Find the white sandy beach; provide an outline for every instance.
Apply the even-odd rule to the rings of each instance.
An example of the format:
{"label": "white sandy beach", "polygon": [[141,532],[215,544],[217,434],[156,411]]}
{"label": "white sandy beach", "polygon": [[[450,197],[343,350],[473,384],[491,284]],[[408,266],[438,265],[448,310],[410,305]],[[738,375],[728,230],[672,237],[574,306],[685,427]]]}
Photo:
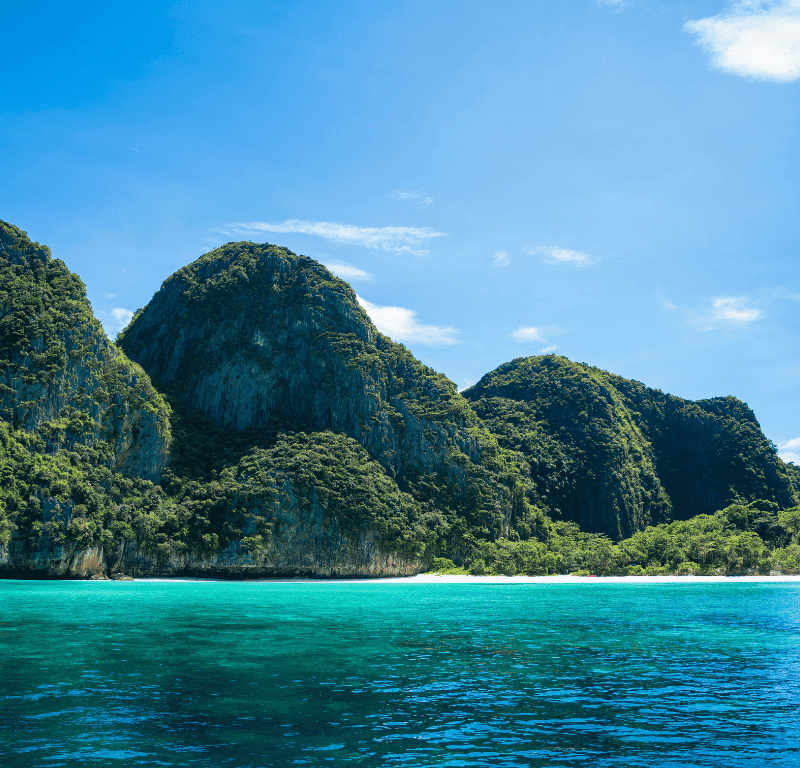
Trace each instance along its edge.
{"label": "white sandy beach", "polygon": [[460,575],[442,575],[427,573],[405,579],[381,579],[380,581],[392,582],[403,581],[410,583],[474,583],[497,584],[515,583],[550,584],[641,584],[685,583],[690,582],[704,583],[761,582],[800,582],[800,575],[742,576],[655,576],[587,577],[564,575],[532,576],[482,576]]}
{"label": "white sandy beach", "polygon": [[[571,584],[589,585],[604,584],[658,584],[681,583],[733,583],[800,582],[800,575],[742,576],[655,576],[585,577],[565,575],[531,576],[497,576],[441,575],[432,572],[411,577],[369,578],[348,578],[344,579],[296,577],[233,580],[197,577],[137,577],[134,582],[200,582],[213,583],[226,582],[243,584],[298,583],[332,584],[353,583],[382,584],[404,584],[408,585],[421,584],[519,584],[542,585]],[[128,582],[100,581],[81,583],[107,584],[112,583],[132,583]]]}

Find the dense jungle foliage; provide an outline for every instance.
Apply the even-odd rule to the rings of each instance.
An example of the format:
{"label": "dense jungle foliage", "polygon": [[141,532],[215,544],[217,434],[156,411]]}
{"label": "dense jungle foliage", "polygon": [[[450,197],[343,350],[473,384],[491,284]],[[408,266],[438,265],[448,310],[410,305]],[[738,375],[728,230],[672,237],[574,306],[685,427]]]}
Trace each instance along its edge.
{"label": "dense jungle foliage", "polygon": [[778,458],[775,446],[767,440],[750,408],[733,396],[693,402],[678,398],[607,372],[554,355],[518,359],[500,366],[463,394],[503,447],[521,454],[528,465],[528,475],[535,488],[534,500],[554,519],[577,522],[582,530],[608,534],[618,541],[649,525],[713,513],[733,503],[767,500],[784,509],[799,503],[797,475]]}
{"label": "dense jungle foliage", "polygon": [[758,501],[747,505],[736,504],[710,515],[699,515],[687,520],[651,526],[616,544],[604,535],[582,532],[575,523],[556,522],[552,525],[550,538],[545,542],[476,541],[474,551],[460,566],[445,558],[434,559],[432,569],[441,573],[484,575],[528,575],[567,574],[607,576],[638,575],[734,575],[774,572],[800,574],[800,506],[778,511],[772,502]]}
{"label": "dense jungle foliage", "polygon": [[[267,457],[273,470],[291,481],[299,497],[315,489],[314,501],[325,500],[327,507],[345,529],[357,521],[378,527],[383,549],[411,556],[430,556],[435,552],[446,552],[451,556],[462,557],[474,547],[473,541],[492,537],[490,530],[473,510],[491,505],[493,486],[481,484],[483,478],[501,477],[507,485],[509,496],[518,494],[517,506],[525,512],[514,518],[510,534],[514,539],[544,536],[549,524],[544,515],[524,500],[529,488],[522,483],[517,465],[506,463],[507,453],[497,449],[495,438],[476,428],[475,434],[482,438],[487,457],[483,467],[471,466],[472,494],[461,498],[451,491],[447,477],[436,473],[398,479],[389,475],[379,461],[372,459],[364,448],[347,436],[329,431],[305,431],[302,423],[282,423],[275,421],[264,427],[252,427],[245,430],[231,430],[188,408],[173,389],[166,389],[167,396],[172,405],[173,452],[170,467],[164,474],[164,487],[172,494],[183,494],[186,489],[207,484],[256,453]],[[371,500],[367,503],[358,479],[369,468]],[[469,465],[468,458],[457,454],[451,457],[462,465]],[[293,451],[302,449],[303,462],[299,463],[288,445],[294,446]],[[388,509],[393,505],[399,509],[393,518]],[[318,479],[309,485],[312,476]]]}
{"label": "dense jungle foliage", "polygon": [[[188,439],[176,439],[172,466],[200,467],[226,460],[227,442],[240,442],[243,436],[266,448],[279,432],[341,432],[358,441],[404,492],[441,512],[449,523],[448,547],[458,552],[465,533],[484,538],[527,538],[541,533],[543,514],[532,503],[515,456],[501,448],[448,378],[419,363],[406,348],[376,331],[351,288],[317,262],[275,245],[240,242],[219,247],[172,275],[119,338],[119,344],[148,371],[162,392],[167,392],[176,415],[188,408],[182,430],[203,432]],[[183,462],[191,452],[207,454]],[[214,433],[213,424],[226,430]],[[231,426],[240,432],[233,438]]]}
{"label": "dense jungle foliage", "polygon": [[[201,333],[189,357],[194,368],[167,377],[170,355],[156,349],[155,336],[181,333],[158,315],[138,314],[123,340],[150,322],[155,330],[131,344],[133,350],[152,349],[164,379],[154,386],[147,373],[107,339],[93,316],[81,280],[15,226],[0,222],[0,553],[103,547],[111,565],[122,542],[135,542],[139,550],[164,560],[185,553],[208,558],[233,545],[255,554],[283,536],[294,512],[353,538],[366,531],[376,531],[381,550],[432,563],[435,570],[475,573],[736,573],[771,570],[800,572],[799,468],[781,463],[748,407],[733,397],[690,403],[555,355],[514,361],[488,375],[463,398],[447,378],[420,364],[407,349],[377,332],[357,304],[352,290],[317,263],[273,246],[231,244],[204,256],[164,284],[181,284],[189,303],[174,314]],[[217,353],[224,363],[245,349],[249,368],[232,368],[244,388],[282,382],[285,400],[299,402],[232,428],[213,407],[205,414],[186,395],[187,382]],[[219,325],[228,312],[234,334],[213,336],[204,350],[202,324]],[[230,399],[238,390],[212,372],[203,397],[217,390]],[[276,323],[271,341],[240,321],[243,316]],[[266,280],[259,264],[278,262],[285,278]],[[285,316],[307,336],[301,342],[286,329]],[[281,360],[278,379],[262,378],[275,360]],[[255,351],[268,350],[259,370],[252,369]],[[274,307],[253,297],[271,291]],[[304,375],[312,381],[308,393],[301,387]],[[168,294],[165,312],[178,306]],[[702,511],[685,521],[686,509]]]}
{"label": "dense jungle foliage", "polygon": [[375,527],[386,550],[413,557],[422,556],[445,526],[441,513],[401,492],[379,465],[354,440],[335,433],[282,433],[270,449],[250,448],[234,463],[212,473],[204,483],[168,470],[161,485],[110,471],[106,453],[79,445],[49,456],[44,441],[28,431],[16,431],[0,420],[0,544],[8,545],[13,532],[18,541],[34,547],[43,535],[50,546],[102,546],[113,552],[124,539],[138,542],[140,551],[166,558],[186,551],[210,557],[234,542],[251,551],[267,545],[273,535],[279,535],[285,510],[295,503],[302,514],[320,510],[325,526],[336,526],[346,536]]}
{"label": "dense jungle foliage", "polygon": [[[130,448],[130,432],[152,431],[156,442],[169,445],[169,408],[141,368],[108,341],[88,302],[83,282],[60,261],[52,258],[48,247],[30,241],[24,232],[0,220],[0,417],[15,428],[31,430],[46,439],[50,453],[80,444],[104,443]],[[131,471],[141,468],[129,449],[124,459],[113,450],[109,453],[111,465],[129,462]]]}
{"label": "dense jungle foliage", "polygon": [[167,472],[163,488],[140,478],[126,478],[107,469],[107,456],[82,446],[48,455],[43,441],[0,421],[0,543],[8,543],[13,529],[21,539],[35,541],[44,535],[56,545],[68,542],[80,546],[102,545],[113,551],[123,538],[138,540],[143,551],[165,556],[184,551],[213,554],[234,541],[254,550],[266,543],[280,525],[280,515],[275,512],[287,478],[301,508],[315,504],[344,531],[355,531],[361,526],[378,526],[388,549],[410,555],[436,555],[432,569],[448,573],[540,575],[554,573],[610,575],[706,574],[780,571],[786,573],[800,573],[800,506],[780,511],[769,501],[732,505],[715,514],[649,527],[616,544],[604,535],[582,532],[575,523],[544,520],[544,540],[490,541],[465,534],[464,554],[455,565],[446,546],[447,521],[436,509],[422,505],[402,492],[354,440],[332,433],[280,435],[270,449],[247,449],[234,465],[210,472],[211,480],[201,482]]}

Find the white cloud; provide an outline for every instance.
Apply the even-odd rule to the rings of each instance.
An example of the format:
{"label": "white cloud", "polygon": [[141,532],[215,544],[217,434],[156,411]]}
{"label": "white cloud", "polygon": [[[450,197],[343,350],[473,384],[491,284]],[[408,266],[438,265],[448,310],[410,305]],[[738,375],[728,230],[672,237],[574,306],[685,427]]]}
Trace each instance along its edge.
{"label": "white cloud", "polygon": [[492,259],[495,265],[502,267],[508,266],[511,260],[507,252],[505,251],[498,251],[493,254]]}
{"label": "white cloud", "polygon": [[521,342],[534,342],[532,341],[547,343],[547,342],[543,335],[543,329],[538,327],[521,327],[511,334],[511,338]]}
{"label": "white cloud", "polygon": [[559,348],[549,342],[548,337],[563,333],[562,329],[552,326],[524,326],[519,328],[510,335],[511,338],[519,342],[526,343],[538,342],[547,345],[536,354],[549,354]]}
{"label": "white cloud", "polygon": [[698,35],[698,41],[709,53],[715,67],[737,75],[788,82],[800,79],[800,0],[744,0],[735,4],[726,12],[713,17],[687,22],[684,27],[686,31]]}
{"label": "white cloud", "polygon": [[103,326],[105,333],[110,337],[114,337],[126,327],[130,322],[133,316],[133,311],[124,308],[118,307],[113,309],[109,312],[100,310],[95,313]]}
{"label": "white cloud", "polygon": [[760,318],[762,314],[758,309],[745,307],[746,297],[720,297],[712,299],[712,304],[713,308],[711,317],[717,322],[739,324],[752,322]]}
{"label": "white cloud", "polygon": [[372,275],[365,271],[347,264],[339,262],[325,262],[324,265],[337,276],[344,280],[352,281],[353,280],[372,280]]}
{"label": "white cloud", "polygon": [[351,245],[360,245],[368,248],[398,253],[407,253],[415,255],[425,255],[430,251],[411,248],[430,239],[445,236],[447,233],[433,231],[426,228],[398,227],[368,228],[330,222],[317,222],[294,219],[275,224],[262,222],[236,223],[228,225],[229,229],[239,234],[253,234],[259,232],[286,233],[299,233],[319,236],[340,243]]}
{"label": "white cloud", "polygon": [[783,443],[778,445],[779,457],[785,462],[792,462],[800,466],[800,437],[789,440]]}
{"label": "white cloud", "polygon": [[683,313],[687,323],[700,330],[706,331],[729,328],[741,328],[761,318],[764,314],[758,309],[746,306],[747,297],[716,297],[711,300],[711,307],[703,312],[697,312],[690,310],[686,310],[662,298],[662,302],[666,308]]}
{"label": "white cloud", "polygon": [[434,202],[434,198],[415,190],[397,189],[387,195],[389,198],[397,200],[412,200],[417,204],[423,206],[429,205]]}
{"label": "white cloud", "polygon": [[610,7],[617,12],[622,10],[625,5],[625,0],[598,0],[598,5],[602,6],[606,6]]}
{"label": "white cloud", "polygon": [[477,382],[473,379],[466,377],[462,377],[461,379],[462,385],[458,386],[459,392],[462,392],[470,387]]}
{"label": "white cloud", "polygon": [[578,267],[586,267],[595,264],[600,260],[599,257],[592,257],[582,252],[569,250],[553,246],[554,247],[540,247],[534,248],[526,247],[524,251],[530,255],[535,255],[544,256],[543,263],[554,264],[568,264]]}
{"label": "white cloud", "polygon": [[120,307],[115,307],[111,311],[97,310],[95,313],[97,318],[101,323],[106,334],[110,339],[115,337],[131,322],[134,312],[128,309]]}
{"label": "white cloud", "polygon": [[118,330],[121,330],[129,324],[133,316],[133,311],[123,308],[113,308],[111,312],[118,325]]}
{"label": "white cloud", "polygon": [[460,331],[450,326],[446,327],[422,324],[416,318],[414,311],[403,307],[379,306],[357,296],[359,302],[379,331],[396,341],[415,343],[432,346],[450,345],[460,343],[456,336]]}
{"label": "white cloud", "polygon": [[667,309],[674,310],[681,310],[681,308],[670,301],[664,298],[660,298],[663,304]]}

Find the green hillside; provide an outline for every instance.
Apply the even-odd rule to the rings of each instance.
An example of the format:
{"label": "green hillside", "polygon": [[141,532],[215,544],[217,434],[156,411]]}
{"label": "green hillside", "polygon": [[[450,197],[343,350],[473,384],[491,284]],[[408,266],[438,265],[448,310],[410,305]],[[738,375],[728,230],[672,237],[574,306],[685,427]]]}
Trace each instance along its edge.
{"label": "green hillside", "polygon": [[765,500],[783,509],[798,503],[797,474],[779,459],[775,448],[763,434],[751,409],[732,396],[694,402],[675,397],[619,376],[553,355],[517,359],[499,367],[463,394],[503,447],[519,453],[527,464],[527,475],[536,488],[535,499],[554,519],[576,522],[583,531],[604,533],[618,540],[652,525],[712,513],[731,504]]}
{"label": "green hillside", "polygon": [[377,331],[347,285],[315,261],[270,244],[232,243],[210,252],[170,277],[113,344],[94,317],[81,280],[17,227],[0,222],[0,576],[87,578],[123,571],[132,575],[285,576],[404,576],[430,569],[475,573],[731,573],[800,568],[797,467],[781,462],[748,407],[731,396],[693,403],[554,355],[516,360],[495,370],[462,396],[446,377],[419,363],[408,350]]}

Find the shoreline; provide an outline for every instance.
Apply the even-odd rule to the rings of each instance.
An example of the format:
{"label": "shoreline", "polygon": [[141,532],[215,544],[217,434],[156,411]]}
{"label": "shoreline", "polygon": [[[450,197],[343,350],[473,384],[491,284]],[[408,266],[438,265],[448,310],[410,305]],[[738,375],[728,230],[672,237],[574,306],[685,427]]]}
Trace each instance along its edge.
{"label": "shoreline", "polygon": [[582,576],[560,575],[534,576],[486,576],[421,574],[408,579],[412,581],[427,582],[466,583],[472,582],[485,583],[538,583],[545,584],[612,583],[695,583],[762,582],[800,582],[800,575],[787,575],[707,576],[691,575],[681,576],[675,575],[653,576],[646,575],[638,576]]}
{"label": "shoreline", "polygon": [[355,577],[271,576],[247,578],[223,578],[211,576],[145,576],[114,579],[48,577],[28,578],[21,576],[0,576],[0,581],[40,582],[113,583],[123,584],[137,582],[160,583],[218,583],[263,584],[277,583],[342,584],[352,583],[367,584],[456,584],[489,585],[571,585],[580,584],[587,585],[600,584],[611,585],[634,584],[773,583],[800,583],[800,574],[744,575],[739,576],[711,575],[638,575],[614,576],[541,575],[537,576],[469,575],[441,574],[429,572],[413,576]]}
{"label": "shoreline", "polygon": [[351,583],[370,584],[488,584],[504,585],[517,584],[543,585],[566,584],[663,584],[686,583],[800,583],[800,575],[703,576],[614,576],[592,577],[561,575],[531,576],[504,576],[442,575],[427,573],[409,577],[345,578],[283,577],[246,579],[238,580],[197,577],[137,577],[134,582],[153,582],[158,583],[185,582],[263,584],[276,583],[284,584],[289,583],[339,584]]}

